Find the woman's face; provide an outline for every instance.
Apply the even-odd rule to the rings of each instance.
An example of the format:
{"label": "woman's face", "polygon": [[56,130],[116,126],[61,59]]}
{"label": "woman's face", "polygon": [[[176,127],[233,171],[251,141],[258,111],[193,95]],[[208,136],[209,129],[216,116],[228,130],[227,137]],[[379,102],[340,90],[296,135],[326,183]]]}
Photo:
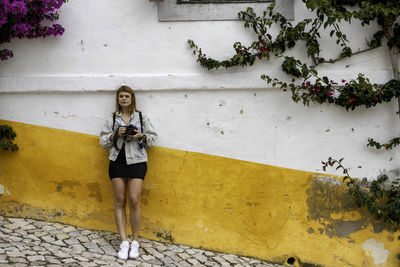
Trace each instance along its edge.
{"label": "woman's face", "polygon": [[122,107],[129,107],[131,105],[132,99],[132,95],[130,93],[122,91],[122,92],[119,93],[118,97],[119,105]]}

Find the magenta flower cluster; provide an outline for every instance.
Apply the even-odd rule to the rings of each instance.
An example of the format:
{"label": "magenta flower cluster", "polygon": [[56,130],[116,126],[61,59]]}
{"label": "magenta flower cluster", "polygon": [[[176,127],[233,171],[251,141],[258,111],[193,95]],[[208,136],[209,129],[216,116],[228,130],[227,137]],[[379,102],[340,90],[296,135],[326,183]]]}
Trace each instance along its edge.
{"label": "magenta flower cluster", "polygon": [[371,107],[383,102],[388,102],[395,98],[400,97],[400,81],[392,80],[384,85],[371,84],[370,81],[361,74],[359,74],[357,78],[348,82],[343,79],[341,85],[331,80],[329,82],[327,77],[323,77],[323,79],[318,79],[313,83],[306,81],[299,85],[294,84],[295,80],[293,79],[291,84],[281,84],[281,88],[285,91],[290,88],[292,95],[292,99],[296,102],[301,101],[306,105],[308,105],[310,101],[321,104],[325,102],[332,103],[345,107],[347,110],[352,109],[352,110],[359,106]]}
{"label": "magenta flower cluster", "polygon": [[50,26],[40,24],[45,21],[53,21],[57,20],[59,16],[57,10],[61,8],[65,0],[4,0],[0,0],[0,56],[0,60],[5,61],[14,55],[12,51],[1,47],[3,45],[9,42],[14,38],[26,38],[30,39],[35,38],[44,38],[48,36],[58,36],[63,34],[64,28],[59,24],[53,24]]}

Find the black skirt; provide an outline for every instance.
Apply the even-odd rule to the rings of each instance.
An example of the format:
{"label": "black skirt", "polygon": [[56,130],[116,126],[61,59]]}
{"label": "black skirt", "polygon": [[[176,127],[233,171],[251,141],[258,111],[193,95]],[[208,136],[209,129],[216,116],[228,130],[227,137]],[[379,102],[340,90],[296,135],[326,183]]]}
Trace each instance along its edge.
{"label": "black skirt", "polygon": [[128,165],[126,162],[125,147],[123,146],[120,151],[116,160],[117,161],[111,161],[110,159],[109,170],[109,175],[110,179],[117,178],[138,178],[144,180],[147,170],[147,163],[145,162],[133,164]]}

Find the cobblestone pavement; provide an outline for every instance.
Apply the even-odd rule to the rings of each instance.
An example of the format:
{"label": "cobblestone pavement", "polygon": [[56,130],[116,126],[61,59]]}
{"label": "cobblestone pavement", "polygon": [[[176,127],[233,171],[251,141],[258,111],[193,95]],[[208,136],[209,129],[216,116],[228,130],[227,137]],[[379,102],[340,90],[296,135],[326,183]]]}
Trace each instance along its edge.
{"label": "cobblestone pavement", "polygon": [[140,239],[140,257],[134,260],[130,259],[126,261],[120,260],[116,257],[117,250],[119,246],[119,238],[116,233],[86,229],[58,223],[46,222],[28,219],[6,217],[0,216],[0,267],[13,266],[13,267],[34,266],[124,266],[240,266],[277,267],[282,265],[266,263],[260,260],[252,258],[197,249],[186,246],[169,244],[144,239]]}

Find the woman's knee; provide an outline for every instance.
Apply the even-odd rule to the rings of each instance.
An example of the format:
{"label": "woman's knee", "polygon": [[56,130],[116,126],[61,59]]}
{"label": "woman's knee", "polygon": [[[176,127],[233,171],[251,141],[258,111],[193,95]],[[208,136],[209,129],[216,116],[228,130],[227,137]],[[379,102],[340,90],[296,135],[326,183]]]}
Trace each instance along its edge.
{"label": "woman's knee", "polygon": [[115,200],[115,207],[118,208],[125,208],[126,204],[126,200],[125,196],[116,196],[114,200]]}
{"label": "woman's knee", "polygon": [[140,196],[130,196],[129,202],[130,200],[130,206],[131,208],[135,208],[140,207]]}

